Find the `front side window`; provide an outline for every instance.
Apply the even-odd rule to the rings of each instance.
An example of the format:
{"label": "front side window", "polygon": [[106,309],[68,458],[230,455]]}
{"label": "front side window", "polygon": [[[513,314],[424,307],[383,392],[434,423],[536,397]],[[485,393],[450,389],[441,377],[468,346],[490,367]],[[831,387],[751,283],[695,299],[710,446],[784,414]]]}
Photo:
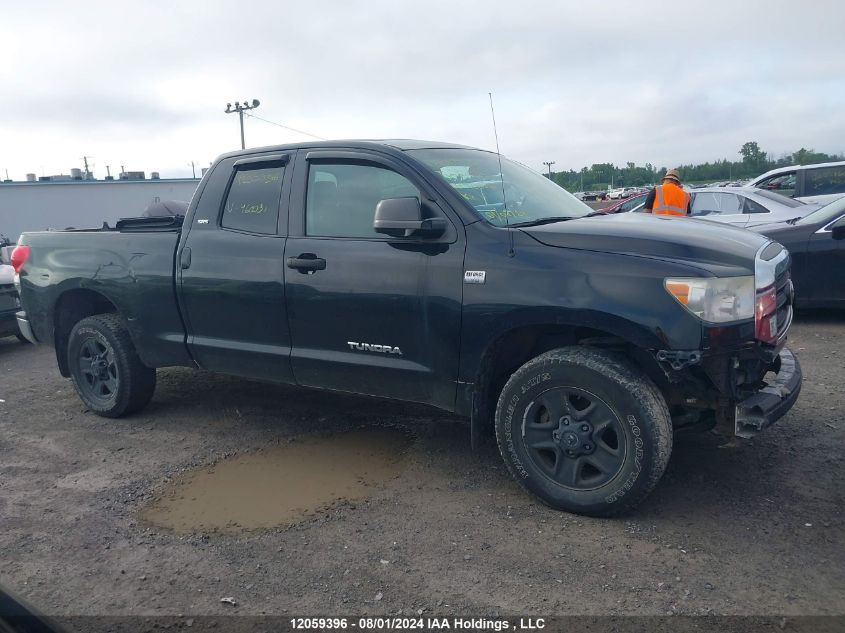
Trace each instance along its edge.
{"label": "front side window", "polygon": [[742,203],[739,196],[732,194],[709,192],[695,193],[691,206],[691,216],[700,216],[736,214],[742,213]]}
{"label": "front side window", "polygon": [[478,215],[495,226],[502,226],[535,222],[551,218],[571,219],[585,216],[593,210],[564,189],[545,177],[517,163],[491,152],[468,149],[419,149],[406,152],[444,178],[449,185],[473,207]]}
{"label": "front side window", "polygon": [[845,193],[845,165],[841,166],[811,169],[806,170],[804,175],[805,187],[804,195],[809,196]]}
{"label": "front side window", "polygon": [[396,172],[380,166],[356,163],[315,162],[310,164],[306,198],[306,234],[310,236],[360,238],[385,238],[376,232],[373,227],[376,206],[380,200],[399,197],[420,197],[420,192],[410,181]]}
{"label": "front side window", "polygon": [[224,228],[264,234],[275,234],[277,230],[280,197],[284,171],[284,167],[271,167],[247,170],[237,170],[225,201],[220,225]]}

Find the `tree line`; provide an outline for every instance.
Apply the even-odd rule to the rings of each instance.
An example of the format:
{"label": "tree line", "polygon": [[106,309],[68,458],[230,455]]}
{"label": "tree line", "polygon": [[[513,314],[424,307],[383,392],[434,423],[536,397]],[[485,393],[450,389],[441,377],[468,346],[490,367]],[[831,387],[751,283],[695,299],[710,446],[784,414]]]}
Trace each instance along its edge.
{"label": "tree line", "polygon": [[[845,155],[831,154],[803,148],[791,153],[786,153],[775,159],[762,150],[757,142],[750,141],[743,144],[738,153],[740,159],[733,161],[726,159],[703,163],[682,165],[678,167],[683,181],[687,183],[697,183],[744,180],[755,177],[771,169],[797,164],[811,164],[834,161],[845,160]],[[640,166],[628,161],[624,167],[617,166],[611,163],[600,163],[585,167],[579,171],[571,170],[552,173],[552,180],[562,187],[572,192],[604,190],[610,187],[637,186],[652,185],[658,182],[667,171],[667,167],[657,168],[650,163]]]}

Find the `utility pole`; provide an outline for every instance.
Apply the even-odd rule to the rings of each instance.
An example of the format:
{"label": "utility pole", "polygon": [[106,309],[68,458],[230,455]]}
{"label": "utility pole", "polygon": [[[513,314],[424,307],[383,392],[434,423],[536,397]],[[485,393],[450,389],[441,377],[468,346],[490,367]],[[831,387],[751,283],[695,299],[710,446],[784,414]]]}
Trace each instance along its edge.
{"label": "utility pole", "polygon": [[192,172],[192,176],[195,180],[196,176],[195,169],[195,165],[194,161],[191,161]]}
{"label": "utility pole", "polygon": [[260,105],[259,100],[253,99],[250,106],[246,101],[242,104],[239,102],[235,102],[234,108],[231,103],[227,103],[225,113],[231,113],[238,112],[240,124],[241,144],[242,149],[245,149],[244,129],[243,120],[243,112],[249,110],[256,108]]}
{"label": "utility pole", "polygon": [[552,175],[551,166],[556,163],[554,162],[556,161],[543,161],[543,164],[547,166],[548,170],[548,177],[550,181],[552,179]]}
{"label": "utility pole", "polygon": [[90,180],[91,178],[91,173],[89,169],[88,158],[92,158],[88,156],[83,156],[82,159],[84,164],[85,172],[85,180]]}

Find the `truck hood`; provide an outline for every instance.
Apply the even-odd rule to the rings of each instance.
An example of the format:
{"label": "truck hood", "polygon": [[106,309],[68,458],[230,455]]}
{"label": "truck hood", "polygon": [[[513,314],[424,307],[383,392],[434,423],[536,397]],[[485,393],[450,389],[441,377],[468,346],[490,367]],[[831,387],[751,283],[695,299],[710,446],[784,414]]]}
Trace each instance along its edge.
{"label": "truck hood", "polygon": [[639,256],[676,261],[702,268],[715,275],[728,276],[754,273],[755,256],[759,249],[771,240],[756,233],[718,223],[685,218],[634,213],[596,216],[521,229],[536,240],[549,246]]}

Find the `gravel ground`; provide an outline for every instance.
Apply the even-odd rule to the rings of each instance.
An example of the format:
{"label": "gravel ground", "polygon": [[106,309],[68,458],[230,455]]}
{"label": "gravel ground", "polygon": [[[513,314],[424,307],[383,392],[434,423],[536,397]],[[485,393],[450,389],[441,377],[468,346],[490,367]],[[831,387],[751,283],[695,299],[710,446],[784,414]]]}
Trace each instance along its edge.
{"label": "gravel ground", "polygon": [[[792,330],[790,346],[804,364],[805,390],[791,414],[750,443],[719,449],[723,439],[709,433],[677,440],[667,474],[649,499],[631,516],[609,520],[589,519],[549,510],[524,493],[508,476],[494,446],[472,453],[465,423],[425,407],[269,385],[184,369],[161,370],[154,402],[141,414],[125,420],[106,420],[87,412],[56,368],[52,350],[21,345],[14,339],[0,339],[0,451],[0,583],[51,615],[306,614],[471,614],[674,614],[845,615],[845,533],[843,513],[845,313],[801,315]],[[225,533],[175,533],[145,523],[140,517],[145,507],[185,472],[241,452],[283,445],[304,434],[330,437],[362,425],[394,425],[413,435],[402,472],[365,499],[343,502],[286,528]],[[235,607],[219,600],[234,597]]]}

